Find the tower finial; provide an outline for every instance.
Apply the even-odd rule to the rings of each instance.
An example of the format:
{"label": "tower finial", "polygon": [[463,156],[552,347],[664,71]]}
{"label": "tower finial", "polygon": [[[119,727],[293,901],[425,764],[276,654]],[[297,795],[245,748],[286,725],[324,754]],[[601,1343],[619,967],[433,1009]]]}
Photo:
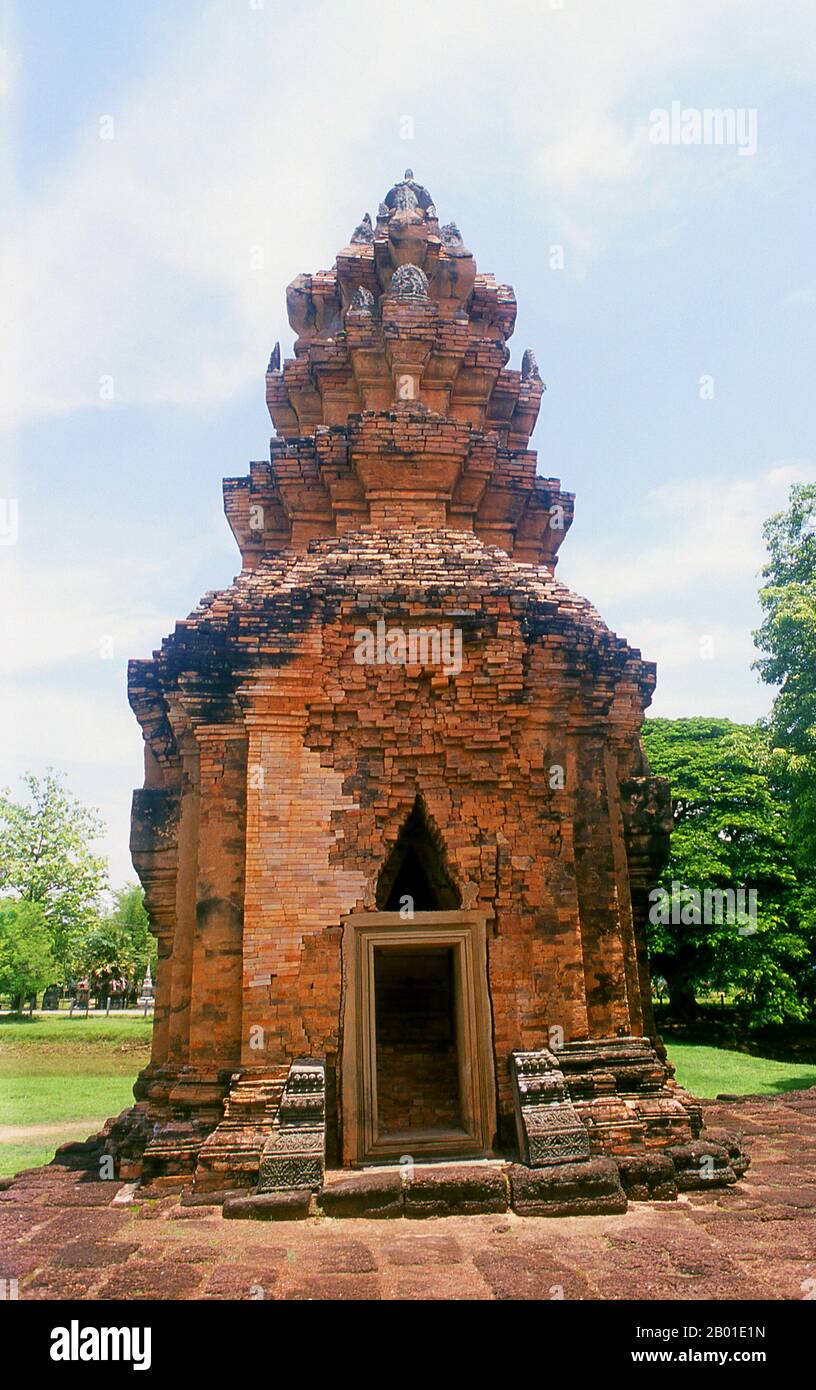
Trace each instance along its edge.
{"label": "tower finial", "polygon": [[389,211],[419,211],[426,214],[429,207],[434,205],[430,194],[427,189],[415,181],[412,168],[408,167],[405,171],[403,179],[397,182],[389,191],[384,200],[386,206]]}

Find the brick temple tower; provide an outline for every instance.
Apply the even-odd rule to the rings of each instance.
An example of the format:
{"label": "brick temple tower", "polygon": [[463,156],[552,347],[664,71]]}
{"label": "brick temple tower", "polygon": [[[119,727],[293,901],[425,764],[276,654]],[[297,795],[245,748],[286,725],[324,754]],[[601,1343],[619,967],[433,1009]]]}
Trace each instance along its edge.
{"label": "brick temple tower", "polygon": [[430,195],[407,170],[371,219],[366,215],[330,271],[299,275],[286,292],[295,355],[282,363],[276,346],[265,381],[274,429],[269,459],[224,482],[225,510],[244,564],[232,587],[206,597],[150,659],[131,662],[128,693],[145,738],[146,786],[134,795],[132,851],[160,946],[152,1059],[136,1085],[137,1106],[111,1130],[111,1144],[144,1182],[279,1194],[326,1193],[325,1170],[437,1160],[515,1162],[518,1211],[546,1200],[543,1176],[557,1169],[612,1210],[622,1197],[617,1172],[665,1195],[700,1129],[699,1108],[677,1087],[656,1048],[644,935],[649,893],[666,853],[671,817],[667,783],[649,775],[638,736],[656,669],[606,627],[593,607],[554,578],[558,550],[573,519],[573,498],[556,479],[539,476],[529,441],[545,389],[530,349],[518,370],[509,365],[516,306],[513,290],[480,271],[455,224],[440,226]]}

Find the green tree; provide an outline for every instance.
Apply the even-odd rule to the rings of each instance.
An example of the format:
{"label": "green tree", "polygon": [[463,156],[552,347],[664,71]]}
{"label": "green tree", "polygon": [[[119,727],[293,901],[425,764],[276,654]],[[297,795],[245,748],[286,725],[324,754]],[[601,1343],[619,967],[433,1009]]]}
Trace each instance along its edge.
{"label": "green tree", "polygon": [[755,664],[765,681],[779,687],[768,724],[781,773],[788,782],[797,861],[812,875],[816,870],[816,483],[792,487],[787,509],[770,517],[763,528],[769,557],[762,573],[765,581],[758,595],[764,619],[754,636],[761,655]]}
{"label": "green tree", "polygon": [[9,792],[0,793],[0,894],[11,894],[40,907],[50,933],[52,951],[63,977],[70,973],[82,935],[98,918],[100,894],[107,885],[106,863],[89,846],[104,830],[99,817],[66,790],[60,777],[50,770],[42,778],[29,773],[22,779],[29,795],[26,801],[13,800]]}
{"label": "green tree", "polygon": [[28,901],[8,898],[0,900],[0,994],[10,996],[12,1008],[20,1008],[25,1000],[37,994],[55,979],[57,966],[51,951],[51,934],[41,905]]}
{"label": "green tree", "polygon": [[102,985],[115,978],[125,977],[132,986],[141,986],[149,962],[155,974],[157,944],[149,930],[149,919],[144,904],[144,894],[140,885],[128,884],[116,891],[112,909],[103,915],[83,938],[81,945],[81,973],[86,974]]}
{"label": "green tree", "polygon": [[[798,876],[790,849],[790,810],[783,787],[776,778],[766,732],[759,726],[740,726],[722,718],[648,719],[644,726],[644,745],[653,771],[670,778],[675,829],[662,885],[673,896],[671,920],[650,922],[650,953],[653,972],[665,977],[673,1010],[691,1014],[701,989],[733,990],[754,1024],[806,1017],[814,964],[813,953],[816,919],[808,883]],[[728,913],[696,912],[689,907],[688,890],[695,890],[705,905],[704,893],[733,892],[756,893],[755,921],[742,922]]]}

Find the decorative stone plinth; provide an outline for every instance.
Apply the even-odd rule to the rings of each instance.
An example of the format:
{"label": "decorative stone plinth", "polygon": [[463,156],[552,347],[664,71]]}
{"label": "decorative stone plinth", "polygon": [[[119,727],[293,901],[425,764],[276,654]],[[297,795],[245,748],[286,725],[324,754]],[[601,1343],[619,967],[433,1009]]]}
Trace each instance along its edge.
{"label": "decorative stone plinth", "polygon": [[590,1157],[589,1135],[568,1098],[564,1078],[554,1054],[545,1049],[533,1052],[512,1052],[510,1060],[519,1151],[522,1163],[531,1167],[585,1160]]}
{"label": "decorative stone plinth", "polygon": [[509,1202],[508,1165],[503,1163],[471,1163],[463,1162],[404,1166],[399,1169],[373,1169],[347,1177],[334,1176],[324,1187],[318,1198],[318,1206],[324,1215],[336,1218],[360,1217],[378,1219],[401,1217],[416,1219],[462,1215],[492,1214],[506,1212]]}
{"label": "decorative stone plinth", "polygon": [[463,1164],[458,1165],[417,1168],[405,1175],[403,1186],[403,1214],[410,1218],[418,1218],[505,1212],[508,1204],[507,1178],[501,1168],[486,1164]]}
{"label": "decorative stone plinth", "polygon": [[646,1128],[639,1115],[636,1106],[630,1098],[613,1095],[597,1097],[591,1100],[576,1100],[575,1108],[589,1136],[590,1151],[593,1156],[612,1155],[616,1156],[641,1149],[645,1146]]}
{"label": "decorative stone plinth", "polygon": [[383,1219],[404,1216],[403,1181],[401,1172],[396,1169],[367,1171],[347,1176],[340,1177],[324,1186],[318,1198],[318,1205],[325,1216],[338,1218],[365,1217]]}
{"label": "decorative stone plinth", "polygon": [[204,1136],[196,1131],[192,1123],[175,1123],[167,1126],[163,1132],[150,1140],[145,1148],[142,1160],[141,1185],[146,1188],[158,1184],[167,1187],[170,1183],[186,1185],[192,1181]]}
{"label": "decorative stone plinth", "polygon": [[578,1116],[588,1130],[592,1155],[610,1154],[616,1156],[691,1142],[699,1133],[702,1121],[699,1107],[685,1091],[670,1079],[670,1070],[647,1037],[616,1036],[565,1043],[556,1056]]}
{"label": "decorative stone plinth", "polygon": [[616,1163],[622,1187],[628,1198],[635,1201],[676,1201],[678,1191],[675,1168],[670,1155],[644,1151],[640,1153],[616,1157]]}
{"label": "decorative stone plinth", "polygon": [[322,1186],[325,1166],[325,1063],[315,1059],[294,1061],[289,1070],[278,1111],[261,1156],[258,1191],[265,1194],[299,1189],[316,1190]]}

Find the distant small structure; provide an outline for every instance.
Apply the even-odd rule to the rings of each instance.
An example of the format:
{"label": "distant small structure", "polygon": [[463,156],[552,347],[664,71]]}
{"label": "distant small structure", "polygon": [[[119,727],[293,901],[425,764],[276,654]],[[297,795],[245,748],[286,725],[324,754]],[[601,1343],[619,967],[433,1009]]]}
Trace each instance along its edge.
{"label": "distant small structure", "polygon": [[150,964],[148,961],[147,970],[138,999],[138,1003],[144,1007],[144,1016],[147,1017],[149,1009],[153,1008],[155,997],[155,989],[152,977]]}

